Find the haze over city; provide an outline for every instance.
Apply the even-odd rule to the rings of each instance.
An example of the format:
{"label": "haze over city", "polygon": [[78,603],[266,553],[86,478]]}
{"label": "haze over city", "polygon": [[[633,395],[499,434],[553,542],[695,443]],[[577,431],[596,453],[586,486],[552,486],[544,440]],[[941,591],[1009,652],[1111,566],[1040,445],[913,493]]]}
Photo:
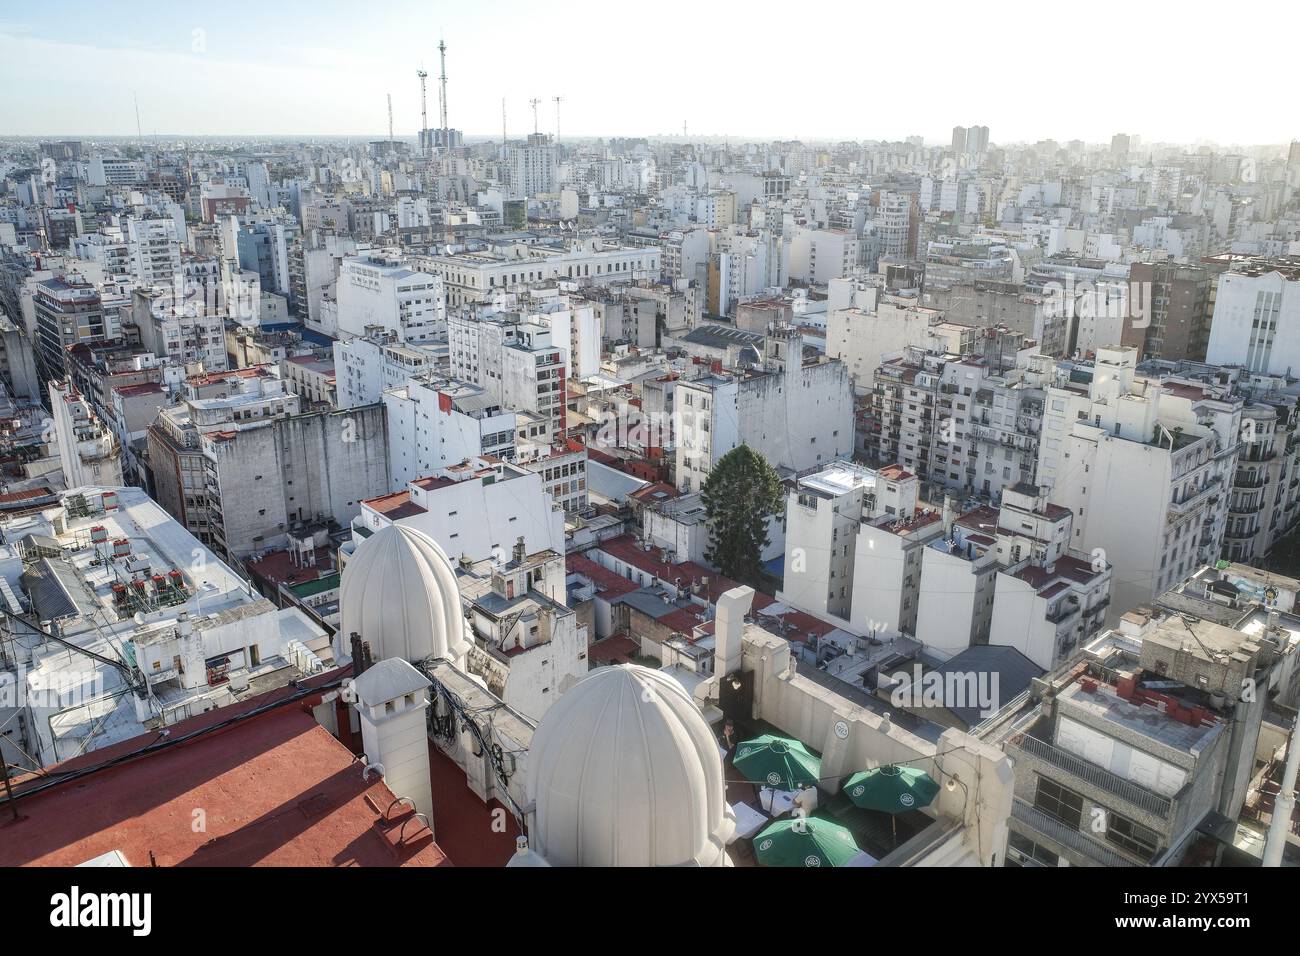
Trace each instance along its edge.
{"label": "haze over city", "polygon": [[[502,97],[515,135],[533,130],[529,98],[542,98],[541,130],[555,131],[550,96],[565,96],[563,132],[582,137],[682,134],[770,139],[900,139],[916,133],[938,143],[954,121],[985,122],[1007,143],[1052,138],[1102,142],[1118,127],[1139,131],[1152,142],[1254,144],[1285,143],[1291,114],[1269,95],[1292,85],[1294,69],[1284,55],[1249,56],[1249,84],[1231,65],[1248,47],[1233,43],[1194,10],[1105,0],[1079,9],[1018,0],[989,7],[947,0],[926,5],[923,18],[903,5],[750,3],[743,7],[669,0],[623,20],[604,3],[382,3],[369,5],[323,0],[305,17],[295,5],[251,2],[159,6],[56,1],[25,7],[9,4],[0,16],[0,128],[17,135],[131,135],[137,129],[132,97],[138,97],[143,128],[148,134],[366,136],[386,132],[385,95],[392,94],[397,134],[410,138],[419,124],[415,69],[434,64],[439,37],[449,42],[450,110],[456,126],[471,136],[500,136]],[[1243,39],[1293,35],[1300,23],[1295,5],[1277,5]]]}

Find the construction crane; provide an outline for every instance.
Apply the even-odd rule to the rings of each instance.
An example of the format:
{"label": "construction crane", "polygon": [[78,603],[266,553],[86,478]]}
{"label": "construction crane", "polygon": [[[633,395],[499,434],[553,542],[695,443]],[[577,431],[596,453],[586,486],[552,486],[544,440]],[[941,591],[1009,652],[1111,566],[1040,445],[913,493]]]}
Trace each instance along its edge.
{"label": "construction crane", "polygon": [[416,72],[420,82],[421,120],[421,129],[419,135],[422,155],[428,156],[427,117],[426,82],[428,74],[421,68]]}
{"label": "construction crane", "polygon": [[529,101],[534,114],[534,132],[535,136],[539,132],[538,125],[538,120],[537,107],[541,101],[537,98],[533,98]]}
{"label": "construction crane", "polygon": [[558,95],[553,97],[553,99],[556,105],[556,142],[558,146],[560,138],[560,105],[564,97]]}

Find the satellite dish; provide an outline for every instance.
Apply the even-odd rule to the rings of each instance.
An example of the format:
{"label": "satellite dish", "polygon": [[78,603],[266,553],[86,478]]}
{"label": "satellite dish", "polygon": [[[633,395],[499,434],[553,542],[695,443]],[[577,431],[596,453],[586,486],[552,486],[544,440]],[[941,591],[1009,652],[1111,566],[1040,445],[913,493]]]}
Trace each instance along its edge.
{"label": "satellite dish", "polygon": [[450,245],[445,245],[444,250],[446,255],[451,256],[453,253],[453,247]]}

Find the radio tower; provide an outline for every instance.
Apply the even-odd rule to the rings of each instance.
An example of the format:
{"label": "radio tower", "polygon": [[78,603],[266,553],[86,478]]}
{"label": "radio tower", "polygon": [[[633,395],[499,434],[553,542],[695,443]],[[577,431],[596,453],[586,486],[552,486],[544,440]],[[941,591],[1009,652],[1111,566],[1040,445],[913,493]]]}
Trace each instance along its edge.
{"label": "radio tower", "polygon": [[556,105],[556,144],[558,145],[560,138],[560,104],[564,98],[558,95],[553,97],[553,99]]}
{"label": "radio tower", "polygon": [[502,142],[503,150],[507,144],[506,106],[506,100],[503,96],[502,102],[503,139]]}
{"label": "radio tower", "polygon": [[388,117],[389,135],[390,152],[394,152],[394,137],[393,120],[391,92],[387,96]]}
{"label": "radio tower", "polygon": [[447,116],[447,80],[445,64],[445,43],[440,39],[439,47],[441,66],[440,84],[441,124],[443,132],[442,143],[444,151],[450,152],[449,130]]}
{"label": "radio tower", "polygon": [[428,75],[422,68],[416,72],[420,82],[421,122],[421,127],[419,138],[422,154],[427,158],[429,146],[428,142],[427,129],[426,80]]}
{"label": "radio tower", "polygon": [[536,98],[532,98],[529,102],[530,102],[534,115],[534,132],[535,136],[539,132],[538,125],[538,120],[537,107],[540,102],[540,100]]}

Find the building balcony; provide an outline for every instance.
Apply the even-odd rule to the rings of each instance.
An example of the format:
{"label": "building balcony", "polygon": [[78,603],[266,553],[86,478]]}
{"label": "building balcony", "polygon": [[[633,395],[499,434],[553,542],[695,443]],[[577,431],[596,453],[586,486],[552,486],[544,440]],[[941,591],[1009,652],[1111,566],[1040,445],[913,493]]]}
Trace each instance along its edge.
{"label": "building balcony", "polygon": [[1017,751],[1064,772],[1067,776],[1076,778],[1156,818],[1167,821],[1173,818],[1174,804],[1172,800],[1045,741],[1021,732],[1007,741],[1007,751],[1015,756]]}
{"label": "building balcony", "polygon": [[1024,828],[1044,836],[1062,847],[1073,851],[1104,867],[1133,867],[1133,862],[1095,841],[1079,830],[1063,823],[1024,800],[1017,798],[1013,802],[1012,817]]}

